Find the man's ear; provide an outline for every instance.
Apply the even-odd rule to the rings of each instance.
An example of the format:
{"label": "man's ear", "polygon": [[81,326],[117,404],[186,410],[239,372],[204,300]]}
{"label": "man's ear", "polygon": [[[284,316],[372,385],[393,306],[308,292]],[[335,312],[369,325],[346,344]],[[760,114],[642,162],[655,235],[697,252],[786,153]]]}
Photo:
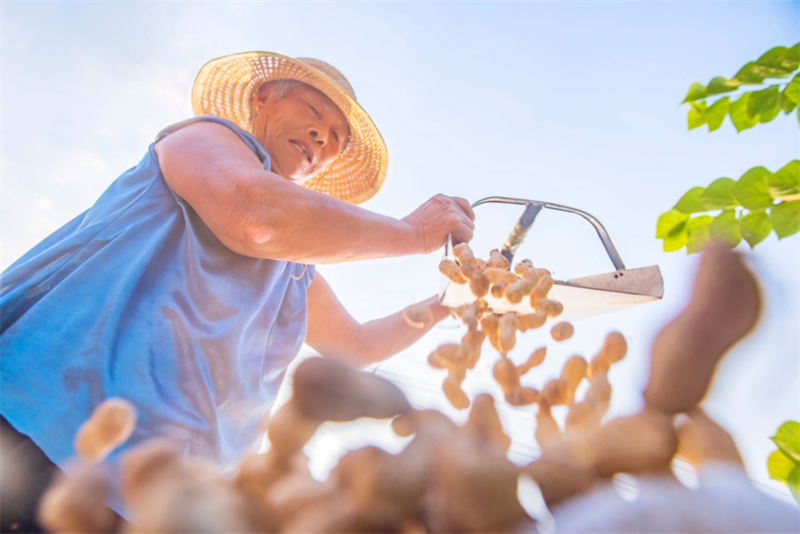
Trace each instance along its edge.
{"label": "man's ear", "polygon": [[255,93],[253,97],[254,101],[253,100],[254,105],[259,103],[261,104],[265,103],[273,92],[272,84],[266,83],[261,85]]}

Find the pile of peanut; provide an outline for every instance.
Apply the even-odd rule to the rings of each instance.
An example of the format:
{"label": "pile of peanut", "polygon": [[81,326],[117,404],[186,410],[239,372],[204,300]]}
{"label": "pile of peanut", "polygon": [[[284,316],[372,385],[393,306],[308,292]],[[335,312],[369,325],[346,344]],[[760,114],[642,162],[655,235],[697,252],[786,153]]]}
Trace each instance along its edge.
{"label": "pile of peanut", "polygon": [[[602,349],[590,362],[578,354],[566,360],[560,377],[548,381],[541,390],[522,385],[521,378],[529,371],[543,362],[547,351],[546,346],[534,350],[521,365],[516,365],[508,356],[516,344],[517,332],[525,332],[542,327],[549,318],[555,318],[563,312],[563,304],[547,297],[554,283],[549,271],[535,268],[528,258],[517,263],[512,270],[509,261],[496,249],[490,251],[488,260],[477,258],[465,242],[453,247],[454,260],[443,259],[438,269],[455,284],[468,284],[476,300],[453,310],[455,314],[469,328],[458,344],[452,343],[443,344],[430,354],[428,361],[433,368],[447,370],[447,375],[442,385],[446,398],[456,409],[467,409],[471,403],[461,386],[468,370],[474,369],[480,357],[485,338],[501,356],[493,368],[493,377],[502,389],[506,401],[515,407],[539,402],[540,410],[548,411],[550,406],[573,403],[575,391],[582,380],[607,371],[611,364],[620,360],[626,355],[627,345],[623,336],[615,332],[608,335]],[[534,313],[520,314],[513,311],[501,314],[493,313],[484,297],[489,294],[498,299],[505,299],[514,305],[528,298]],[[550,330],[551,339],[559,342],[570,338],[575,330],[570,322],[558,322]]]}
{"label": "pile of peanut", "polygon": [[[575,382],[584,376],[586,365],[570,359],[560,378],[538,396],[551,401],[540,401],[535,436],[543,455],[528,466],[516,466],[506,456],[511,441],[504,430],[491,395],[483,393],[474,398],[466,422],[460,426],[439,411],[413,409],[400,389],[389,381],[326,358],[311,358],[296,367],[292,397],[264,425],[270,448],[265,452],[247,454],[232,473],[202,458],[185,455],[183,444],[156,437],[129,448],[121,457],[121,498],[127,512],[121,523],[104,505],[112,487],[101,460],[129,436],[136,417],[132,405],[114,398],[100,405],[75,438],[80,460],[56,480],[40,503],[39,517],[43,527],[52,532],[404,532],[506,532],[532,528],[533,522],[517,499],[517,479],[524,474],[539,482],[549,504],[582,490],[602,468],[613,475],[618,454],[616,442],[605,445],[598,432],[612,392],[606,376],[614,345],[606,343],[583,400],[574,403]],[[411,439],[396,455],[370,445],[346,453],[324,481],[312,478],[303,448],[323,423],[351,421],[364,417],[390,420],[394,433]],[[563,430],[550,413],[549,404],[571,403]],[[642,421],[623,422],[613,433],[631,441],[631,428],[642,428]],[[675,452],[668,447],[643,447],[661,463]],[[507,391],[519,391],[518,378],[502,379],[515,385]],[[519,377],[517,367],[506,367],[512,377]],[[580,443],[592,443],[588,449],[574,449]]]}

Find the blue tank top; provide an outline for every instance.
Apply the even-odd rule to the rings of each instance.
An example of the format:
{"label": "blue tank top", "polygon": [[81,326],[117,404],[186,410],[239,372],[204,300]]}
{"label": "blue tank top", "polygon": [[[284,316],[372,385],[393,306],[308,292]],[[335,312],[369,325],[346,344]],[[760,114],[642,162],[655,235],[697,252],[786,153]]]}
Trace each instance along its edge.
{"label": "blue tank top", "polygon": [[193,121],[204,120],[223,124],[233,130],[269,170],[269,157],[256,139],[227,120],[202,115],[162,131],[139,164],[116,179],[91,208],[52,234],[3,272],[0,281],[0,412],[13,426],[30,438],[59,466],[75,456],[72,437],[98,404],[111,396],[131,401],[137,409],[137,426],[130,440],[113,456],[153,435],[169,436],[185,443],[187,451],[229,466],[258,445],[262,432],[258,424],[271,408],[289,363],[300,350],[306,331],[306,291],[313,278],[314,267],[290,262],[246,257],[228,250],[200,219],[196,212],[167,186],[153,148],[160,138]]}

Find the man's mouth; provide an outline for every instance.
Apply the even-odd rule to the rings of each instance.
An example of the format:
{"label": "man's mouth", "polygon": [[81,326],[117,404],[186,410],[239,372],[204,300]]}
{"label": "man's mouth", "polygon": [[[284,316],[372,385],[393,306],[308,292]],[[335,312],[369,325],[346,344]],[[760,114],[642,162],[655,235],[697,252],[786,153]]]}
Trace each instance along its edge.
{"label": "man's mouth", "polygon": [[289,141],[300,150],[304,155],[309,163],[311,163],[313,159],[311,152],[307,146],[303,143],[299,141],[291,140]]}

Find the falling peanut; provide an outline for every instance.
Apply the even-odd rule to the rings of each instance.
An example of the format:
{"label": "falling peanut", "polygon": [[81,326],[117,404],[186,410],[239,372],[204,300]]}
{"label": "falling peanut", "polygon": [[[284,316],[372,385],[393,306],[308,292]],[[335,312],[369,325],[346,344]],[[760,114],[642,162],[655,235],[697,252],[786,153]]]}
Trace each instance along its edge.
{"label": "falling peanut", "polygon": [[590,360],[588,371],[588,375],[590,378],[593,377],[607,374],[610,368],[610,363],[601,355],[597,355]]}
{"label": "falling peanut", "polygon": [[516,342],[517,320],[517,314],[514,312],[510,312],[500,316],[498,323],[498,343],[501,353],[506,353],[513,349]]}
{"label": "falling peanut", "polygon": [[496,362],[493,368],[493,376],[495,380],[500,386],[504,394],[507,394],[511,391],[519,386],[519,374],[516,366],[508,358],[502,357]]}
{"label": "falling peanut", "polygon": [[565,433],[568,439],[577,437],[581,435],[599,429],[602,415],[598,413],[590,403],[585,401],[581,401],[571,406],[567,414],[565,422]]}
{"label": "falling peanut", "polygon": [[530,295],[530,302],[531,306],[535,307],[538,300],[546,298],[554,283],[549,273],[544,273],[546,274],[540,275]]}
{"label": "falling peanut", "polygon": [[511,440],[506,434],[503,429],[502,423],[496,410],[493,396],[483,393],[476,396],[474,400],[467,420],[464,426],[465,429],[486,440],[497,444],[502,450],[506,451],[510,445]]}
{"label": "falling peanut", "polygon": [[465,366],[469,356],[468,351],[461,345],[452,343],[448,343],[440,346],[429,355],[428,361],[431,366],[437,369],[450,369]]}
{"label": "falling peanut", "polygon": [[531,261],[527,259],[524,259],[515,266],[514,271],[520,278],[527,280],[535,286],[538,281],[539,277]]}
{"label": "falling peanut", "polygon": [[540,347],[533,352],[523,364],[518,366],[518,371],[520,376],[524,375],[531,369],[539,365],[544,361],[546,354],[546,347]]}
{"label": "falling peanut", "polygon": [[498,329],[499,323],[499,315],[492,313],[490,313],[483,316],[480,321],[481,328],[489,340],[491,345],[497,350],[501,352],[499,341],[499,333]]}
{"label": "falling peanut", "polygon": [[111,485],[107,473],[96,466],[75,465],[69,467],[66,472],[60,472],[39,501],[37,513],[37,521],[47,532],[66,532],[101,533],[114,531],[117,525],[118,517],[111,509],[106,506],[106,502],[111,492]]}
{"label": "falling peanut", "polygon": [[588,364],[582,356],[576,355],[569,358],[565,363],[561,372],[561,378],[568,384],[564,393],[566,403],[571,404],[574,400],[575,391],[580,383],[586,376]]}
{"label": "falling peanut", "polygon": [[606,374],[600,373],[589,378],[589,386],[584,397],[584,402],[591,404],[600,417],[604,416],[608,410],[612,393],[612,389]]}
{"label": "falling peanut", "polygon": [[403,319],[410,327],[421,329],[429,328],[434,323],[434,317],[432,312],[428,306],[421,304],[417,304],[405,308],[403,312]]}
{"label": "falling peanut", "polygon": [[456,380],[449,376],[443,381],[442,388],[446,397],[452,406],[460,410],[468,408],[470,404],[469,398],[467,396],[461,388],[461,382]]}
{"label": "falling peanut", "polygon": [[413,419],[408,415],[399,415],[392,419],[391,426],[396,435],[403,437],[407,437],[412,435],[415,433],[415,429]]}
{"label": "falling peanut", "polygon": [[564,378],[559,378],[555,379],[552,379],[545,384],[540,393],[540,398],[549,406],[567,404],[569,399],[569,384]]}
{"label": "falling peanut", "polygon": [[470,261],[476,259],[471,249],[467,243],[459,243],[453,247],[453,254],[457,260],[460,265],[463,266],[470,263]]}
{"label": "falling peanut", "polygon": [[476,302],[468,304],[460,306],[455,310],[456,316],[460,318],[464,324],[466,324],[470,330],[477,328],[479,318],[482,314],[480,307]]}
{"label": "falling peanut", "polygon": [[554,340],[559,342],[568,339],[572,336],[574,332],[574,328],[572,324],[568,322],[562,322],[553,326],[550,332],[551,336]]}
{"label": "falling peanut", "polygon": [[611,332],[606,337],[601,351],[604,357],[611,363],[615,363],[623,359],[627,352],[627,343],[623,335],[618,332]]}
{"label": "falling peanut", "polygon": [[505,291],[505,298],[513,304],[521,302],[524,297],[530,294],[533,289],[532,283],[527,280],[522,279],[510,285],[509,284]]}
{"label": "falling peanut", "polygon": [[549,405],[545,402],[540,402],[538,411],[536,417],[535,439],[542,450],[546,449],[563,441],[563,433],[553,417]]}
{"label": "falling peanut", "polygon": [[505,282],[507,284],[512,284],[520,279],[513,273],[507,270],[494,267],[488,267],[482,271],[487,277],[491,283]]}
{"label": "falling peanut", "polygon": [[462,264],[461,268],[462,272],[469,280],[469,287],[474,296],[481,298],[485,296],[488,293],[490,284],[488,278],[476,268],[470,264]]}
{"label": "falling peanut", "polygon": [[508,284],[502,281],[499,281],[491,285],[490,290],[492,296],[499,299],[504,297],[506,288],[507,288]]}
{"label": "falling peanut", "polygon": [[115,448],[126,441],[134,430],[136,419],[135,408],[127,401],[120,398],[109,398],[96,407],[91,416],[79,429],[74,440],[75,449],[79,457],[84,461],[91,464],[101,462]]}
{"label": "falling peanut", "polygon": [[586,376],[587,369],[588,365],[585,359],[581,355],[576,355],[569,358],[564,365],[561,372],[561,377],[565,379],[568,382],[571,389],[576,389],[579,384]]}
{"label": "falling peanut", "polygon": [[505,394],[505,399],[511,406],[523,406],[533,404],[539,401],[540,396],[540,392],[534,388],[521,386],[513,389]]}
{"label": "falling peanut", "polygon": [[439,271],[452,281],[458,284],[465,284],[468,282],[468,278],[463,274],[460,267],[453,260],[447,259],[443,259],[439,265]]}
{"label": "falling peanut", "polygon": [[531,314],[527,314],[519,315],[517,323],[518,329],[522,332],[538,328],[545,324],[547,317],[545,313],[538,311]]}
{"label": "falling peanut", "polygon": [[563,312],[563,305],[561,302],[547,298],[542,298],[537,301],[535,305],[535,309],[544,313],[549,317],[555,317],[559,315]]}
{"label": "falling peanut", "polygon": [[480,357],[482,345],[487,335],[482,331],[477,329],[469,329],[466,334],[462,338],[461,345],[467,352],[467,358],[465,364],[466,368],[473,369]]}
{"label": "falling peanut", "polygon": [[487,262],[489,267],[492,267],[502,269],[508,271],[510,267],[510,264],[507,258],[497,249],[492,249],[489,254],[489,258]]}

